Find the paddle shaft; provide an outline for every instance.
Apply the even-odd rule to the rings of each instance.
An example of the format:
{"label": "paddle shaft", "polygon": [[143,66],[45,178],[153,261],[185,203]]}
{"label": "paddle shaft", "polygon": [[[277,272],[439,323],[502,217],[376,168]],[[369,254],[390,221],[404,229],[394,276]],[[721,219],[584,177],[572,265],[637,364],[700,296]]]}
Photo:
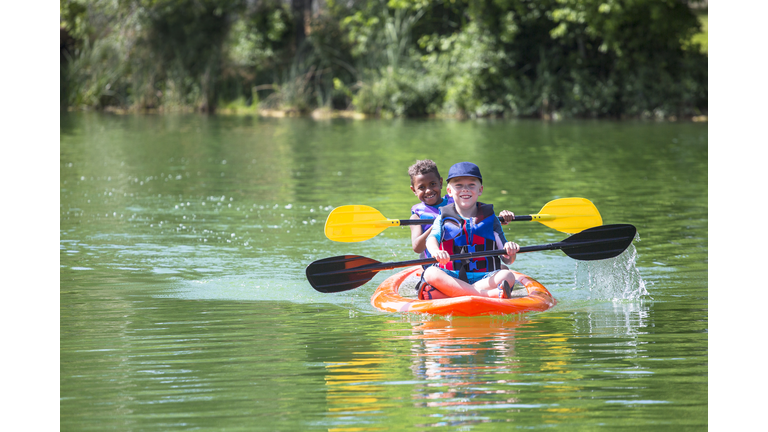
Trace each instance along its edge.
{"label": "paddle shaft", "polygon": [[[398,220],[399,225],[403,226],[412,225],[431,225],[434,221],[434,219],[408,219],[404,220]],[[534,220],[534,215],[526,215],[522,216],[514,216],[513,221],[530,221]],[[536,215],[536,220],[541,219],[548,219],[548,215]],[[502,219],[500,216],[499,218],[500,222]]]}

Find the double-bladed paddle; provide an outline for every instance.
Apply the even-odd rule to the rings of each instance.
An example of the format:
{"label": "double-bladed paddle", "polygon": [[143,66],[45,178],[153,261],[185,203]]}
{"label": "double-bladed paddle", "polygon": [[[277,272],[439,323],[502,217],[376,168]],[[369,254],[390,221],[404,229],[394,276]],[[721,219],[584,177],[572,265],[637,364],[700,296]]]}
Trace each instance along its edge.
{"label": "double-bladed paddle", "polygon": [[[429,258],[398,262],[382,263],[367,257],[352,255],[345,255],[315,261],[306,268],[306,276],[313,288],[320,292],[327,293],[340,292],[356,288],[368,282],[380,271],[409,266],[429,264],[437,262],[436,258]],[[518,253],[560,249],[568,256],[575,259],[588,261],[612,258],[620,254],[629,247],[636,234],[636,227],[628,224],[614,224],[594,227],[573,235],[562,241],[543,245],[521,247]],[[506,251],[504,249],[452,255],[451,261],[489,256],[505,255]]]}
{"label": "double-bladed paddle", "polygon": [[[365,205],[346,205],[334,209],[328,216],[325,226],[325,234],[329,239],[340,242],[358,242],[371,239],[389,227],[411,225],[420,225],[431,224],[432,220],[424,219],[408,219],[402,220],[388,219],[376,209]],[[577,233],[589,228],[601,225],[602,221],[600,214],[592,202],[584,198],[561,198],[548,202],[538,214],[530,215],[515,216],[513,221],[535,221],[562,232],[571,233]]]}

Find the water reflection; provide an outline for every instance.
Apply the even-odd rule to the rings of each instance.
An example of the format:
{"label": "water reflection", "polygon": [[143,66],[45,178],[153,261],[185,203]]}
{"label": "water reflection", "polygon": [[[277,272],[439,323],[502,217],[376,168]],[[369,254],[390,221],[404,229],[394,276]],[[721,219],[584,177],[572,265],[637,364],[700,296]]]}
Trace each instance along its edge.
{"label": "water reflection", "polygon": [[[412,342],[412,371],[423,383],[414,387],[412,396],[415,406],[438,409],[440,421],[427,423],[422,426],[465,425],[490,422],[515,422],[521,412],[541,411],[574,412],[574,408],[562,407],[559,398],[532,398],[530,394],[543,391],[572,394],[582,389],[574,384],[579,379],[567,370],[567,359],[570,352],[565,333],[543,333],[538,330],[536,319],[518,315],[502,317],[455,318],[451,320],[433,320],[413,323],[413,334],[407,338]],[[526,347],[533,344],[543,350],[537,359],[517,352],[518,343]],[[559,371],[568,375],[555,382],[538,379],[543,374],[557,373]]]}
{"label": "water reflection", "polygon": [[382,396],[384,388],[381,382],[386,381],[386,375],[383,371],[382,365],[386,360],[387,352],[354,352],[355,358],[348,361],[336,363],[326,363],[327,374],[325,378],[327,389],[327,399],[329,406],[329,412],[334,416],[345,416],[351,413],[370,412],[382,410],[385,400]]}
{"label": "water reflection", "polygon": [[[418,362],[411,368],[419,378],[432,379],[447,377],[453,378],[470,375],[475,371],[485,372],[496,371],[508,371],[508,366],[503,363],[502,358],[514,356],[514,330],[527,319],[517,317],[509,318],[500,318],[484,317],[474,318],[456,317],[450,320],[437,319],[413,323],[413,333],[408,339],[417,343],[412,344],[411,353]],[[471,363],[460,367],[461,362],[455,362],[465,356],[471,358],[482,366]]]}
{"label": "water reflection", "polygon": [[481,415],[476,410],[491,406],[497,409],[508,407],[521,402],[516,396],[520,390],[503,385],[515,381],[514,377],[520,365],[515,354],[515,333],[521,324],[530,320],[516,316],[511,318],[493,318],[489,317],[469,318],[457,317],[451,320],[432,320],[413,323],[413,334],[407,338],[411,341],[412,373],[423,382],[414,387],[412,395],[415,406],[446,409],[454,412],[461,407],[462,414],[448,413],[438,422],[422,426],[439,426],[448,422],[452,425],[478,423],[490,421],[489,416]]}
{"label": "water reflection", "polygon": [[[410,408],[403,410],[405,415],[412,417],[417,427],[466,425],[497,420],[491,416],[479,413],[482,408],[495,410],[513,406],[519,402],[516,396],[518,389],[504,385],[515,381],[513,377],[520,363],[515,359],[515,330],[529,320],[523,316],[438,319],[422,316],[405,316],[402,321],[387,321],[397,334],[387,340],[387,349],[379,351],[359,351],[343,362],[326,362],[326,384],[328,394],[329,416],[337,422],[338,430],[344,430],[343,425],[356,424],[356,430],[377,430],[363,426],[410,398]],[[438,418],[437,422],[423,422],[430,418]],[[402,374],[410,370],[410,379]]]}
{"label": "water reflection", "polygon": [[[536,421],[557,423],[585,417],[587,411],[635,403],[669,403],[662,398],[643,396],[654,373],[650,368],[634,360],[648,352],[647,341],[643,340],[651,325],[649,307],[641,302],[607,302],[601,310],[494,317],[456,317],[451,319],[414,315],[386,322],[396,334],[387,340],[386,349],[357,351],[344,361],[326,363],[326,382],[330,416],[344,424],[365,423],[380,416],[405,396],[401,390],[407,387],[411,406],[407,413],[418,420],[418,427],[465,426],[488,422],[530,422],[533,417]],[[589,403],[584,401],[584,391],[592,395]],[[411,378],[402,375],[407,368]]]}

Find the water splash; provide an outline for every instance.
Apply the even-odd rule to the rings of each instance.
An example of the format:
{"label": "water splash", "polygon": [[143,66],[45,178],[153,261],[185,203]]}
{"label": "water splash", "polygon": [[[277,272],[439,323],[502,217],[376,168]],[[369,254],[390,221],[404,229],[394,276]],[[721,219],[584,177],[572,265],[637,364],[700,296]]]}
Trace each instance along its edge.
{"label": "water splash", "polygon": [[[595,261],[578,261],[576,272],[576,288],[590,293],[589,299],[612,300],[637,300],[649,295],[646,289],[646,283],[642,278],[636,265],[637,255],[636,249],[632,243],[628,249],[618,256],[611,259]],[[639,241],[639,235],[635,238]]]}

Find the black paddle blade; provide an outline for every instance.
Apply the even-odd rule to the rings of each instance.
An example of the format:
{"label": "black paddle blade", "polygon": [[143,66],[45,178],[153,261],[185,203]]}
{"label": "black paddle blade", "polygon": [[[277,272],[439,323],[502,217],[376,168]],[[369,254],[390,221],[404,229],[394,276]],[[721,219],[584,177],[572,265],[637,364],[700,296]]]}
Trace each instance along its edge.
{"label": "black paddle blade", "polygon": [[559,243],[563,252],[570,257],[579,260],[601,260],[616,257],[629,247],[636,235],[636,229],[633,225],[627,224],[613,224],[594,227],[573,235]]}
{"label": "black paddle blade", "polygon": [[370,258],[354,255],[346,255],[322,259],[311,263],[306,269],[306,275],[308,280],[314,289],[323,293],[332,293],[350,290],[358,287],[368,282],[374,277],[378,270],[374,270],[366,269],[365,266],[379,264],[379,262]]}

